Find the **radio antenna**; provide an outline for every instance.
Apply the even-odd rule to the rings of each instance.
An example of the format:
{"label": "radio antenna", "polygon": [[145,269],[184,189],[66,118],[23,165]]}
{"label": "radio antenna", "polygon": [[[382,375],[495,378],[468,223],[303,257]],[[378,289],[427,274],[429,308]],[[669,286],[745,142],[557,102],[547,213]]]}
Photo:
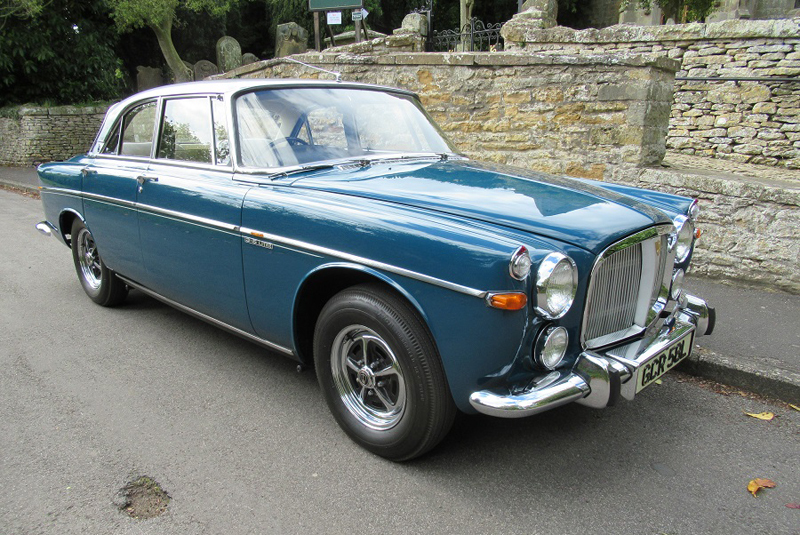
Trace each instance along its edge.
{"label": "radio antenna", "polygon": [[290,57],[283,57],[282,60],[293,62],[315,70],[319,71],[335,76],[335,82],[342,82],[341,78],[342,76],[340,72],[327,70],[313,65],[308,64]]}

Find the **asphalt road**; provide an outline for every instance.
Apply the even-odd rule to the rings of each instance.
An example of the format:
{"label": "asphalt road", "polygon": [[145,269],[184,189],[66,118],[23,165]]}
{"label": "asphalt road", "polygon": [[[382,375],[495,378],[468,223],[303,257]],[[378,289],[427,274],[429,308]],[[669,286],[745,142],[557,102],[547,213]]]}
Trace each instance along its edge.
{"label": "asphalt road", "polygon": [[[786,406],[735,395],[722,395],[674,373],[635,400],[601,412],[573,405],[522,421],[465,416],[432,454],[411,463],[393,464],[364,452],[348,440],[329,415],[312,372],[297,373],[293,363],[134,292],[121,308],[105,309],[90,303],[77,281],[67,247],[37,234],[32,226],[42,218],[39,202],[0,190],[0,220],[3,230],[0,263],[0,533],[132,533],[325,533],[680,534],[800,534],[800,511],[785,506],[800,501],[800,413]],[[156,479],[173,498],[165,515],[149,520],[131,520],[111,503],[119,487],[142,473]],[[767,477],[778,485],[754,497],[745,490],[749,479]],[[774,421],[759,421],[743,412],[776,412]]]}

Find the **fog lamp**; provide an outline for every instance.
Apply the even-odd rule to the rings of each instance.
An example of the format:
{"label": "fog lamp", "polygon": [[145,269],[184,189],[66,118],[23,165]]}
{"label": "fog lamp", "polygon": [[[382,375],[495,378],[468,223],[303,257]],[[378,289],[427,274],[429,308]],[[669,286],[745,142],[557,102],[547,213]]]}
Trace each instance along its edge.
{"label": "fog lamp", "polygon": [[559,365],[565,356],[569,340],[568,331],[563,327],[551,327],[544,330],[539,336],[536,343],[535,352],[535,358],[538,364],[548,369],[553,370]]}

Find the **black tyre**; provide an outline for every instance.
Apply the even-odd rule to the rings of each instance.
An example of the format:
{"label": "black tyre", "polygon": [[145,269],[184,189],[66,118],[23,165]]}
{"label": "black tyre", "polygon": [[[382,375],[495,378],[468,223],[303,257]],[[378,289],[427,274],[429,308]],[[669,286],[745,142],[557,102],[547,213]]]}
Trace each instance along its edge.
{"label": "black tyre", "polygon": [[358,444],[377,455],[396,461],[406,460],[422,455],[441,441],[451,427],[456,411],[436,348],[427,329],[415,310],[403,300],[375,285],[361,285],[342,291],[331,299],[322,310],[314,333],[314,354],[317,376],[329,408],[344,431]]}
{"label": "black tyre", "polygon": [[80,281],[87,295],[96,303],[102,306],[113,306],[119,304],[127,297],[128,287],[117,277],[115,273],[106,267],[101,258],[91,233],[80,219],[75,219],[71,231],[71,245],[74,264]]}

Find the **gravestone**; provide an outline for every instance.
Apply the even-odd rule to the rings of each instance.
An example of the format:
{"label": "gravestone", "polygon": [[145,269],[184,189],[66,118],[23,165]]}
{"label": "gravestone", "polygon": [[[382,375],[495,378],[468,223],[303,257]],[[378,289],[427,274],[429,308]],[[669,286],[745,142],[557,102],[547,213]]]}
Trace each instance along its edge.
{"label": "gravestone", "polygon": [[257,62],[259,59],[257,56],[251,53],[245,53],[242,57],[242,65],[245,65]]}
{"label": "gravestone", "polygon": [[217,62],[220,72],[227,72],[242,65],[242,58],[241,47],[237,40],[229,36],[224,36],[217,41],[216,48],[216,56]]}
{"label": "gravestone", "polygon": [[137,91],[141,91],[159,86],[164,85],[164,78],[161,69],[143,66],[137,66],[137,74],[136,79]]}
{"label": "gravestone", "polygon": [[294,22],[277,25],[276,37],[275,57],[283,57],[295,54],[303,53],[308,50],[308,32],[303,28]]}
{"label": "gravestone", "polygon": [[209,76],[219,73],[217,66],[213,63],[207,60],[200,60],[193,66],[194,78],[196,80],[202,80]]}

